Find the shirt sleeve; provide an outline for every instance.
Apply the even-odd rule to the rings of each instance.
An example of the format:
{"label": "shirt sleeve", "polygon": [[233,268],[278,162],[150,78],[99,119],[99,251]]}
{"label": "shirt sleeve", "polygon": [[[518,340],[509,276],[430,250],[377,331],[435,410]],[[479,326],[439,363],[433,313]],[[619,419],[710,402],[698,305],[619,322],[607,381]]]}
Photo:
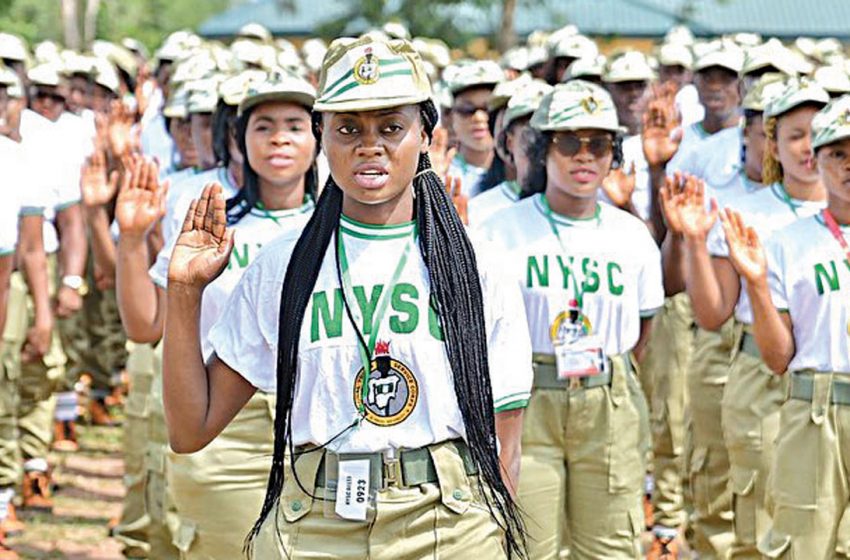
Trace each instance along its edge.
{"label": "shirt sleeve", "polygon": [[177,199],[175,203],[168,209],[162,223],[163,245],[159,252],[153,265],[149,270],[149,274],[154,283],[164,289],[167,287],[167,274],[171,255],[181,230],[184,217],[193,199],[191,196],[184,196]]}
{"label": "shirt sleeve", "polygon": [[771,298],[776,308],[782,311],[787,311],[789,307],[789,299],[786,290],[786,284],[784,272],[785,266],[785,261],[781,243],[777,240],[779,236],[772,236],[765,244],[765,251],[767,259],[768,273],[768,285],[770,290]]}
{"label": "shirt sleeve", "polygon": [[281,270],[281,256],[273,250],[261,253],[245,272],[225,304],[223,312],[209,333],[209,345],[221,360],[257,389],[270,393],[276,391],[277,329],[282,285],[285,269]]}
{"label": "shirt sleeve", "polygon": [[6,195],[4,203],[0,209],[0,257],[14,253],[18,238],[18,218],[19,208],[14,195],[14,190]]}
{"label": "shirt sleeve", "polygon": [[643,248],[641,252],[643,256],[639,271],[639,311],[642,318],[653,317],[664,304],[664,292],[660,249],[646,230],[639,231]]}
{"label": "shirt sleeve", "polygon": [[532,351],[525,310],[521,292],[517,283],[502,273],[492,257],[482,257],[478,250],[479,268],[485,268],[482,276],[488,345],[488,359],[495,413],[527,407],[530,398],[533,380],[532,359]]}

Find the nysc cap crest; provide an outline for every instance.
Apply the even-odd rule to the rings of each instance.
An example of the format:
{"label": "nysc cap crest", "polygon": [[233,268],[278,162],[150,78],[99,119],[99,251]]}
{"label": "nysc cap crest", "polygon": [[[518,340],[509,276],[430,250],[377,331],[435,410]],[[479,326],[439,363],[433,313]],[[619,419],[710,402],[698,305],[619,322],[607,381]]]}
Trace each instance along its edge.
{"label": "nysc cap crest", "polygon": [[846,138],[850,138],[850,95],[845,95],[832,101],[823,109],[815,115],[812,121],[812,144],[815,149],[823,146]]}
{"label": "nysc cap crest", "polygon": [[535,111],[531,120],[531,126],[539,130],[549,131],[591,129],[607,130],[618,134],[625,130],[619,126],[615,105],[609,93],[604,89],[594,84],[581,80],[573,80],[566,83],[556,85],[553,90],[542,98],[540,105]]}

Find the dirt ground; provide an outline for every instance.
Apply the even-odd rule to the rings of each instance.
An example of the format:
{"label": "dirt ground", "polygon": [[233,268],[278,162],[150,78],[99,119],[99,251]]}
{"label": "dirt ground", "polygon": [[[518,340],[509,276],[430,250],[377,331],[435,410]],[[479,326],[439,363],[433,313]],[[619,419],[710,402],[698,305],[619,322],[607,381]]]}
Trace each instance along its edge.
{"label": "dirt ground", "polygon": [[9,540],[10,544],[24,559],[33,560],[55,559],[78,560],[119,560],[123,558],[119,544],[108,536],[108,524],[110,519],[120,514],[124,490],[122,482],[123,466],[121,455],[121,427],[88,427],[81,425],[79,429],[80,450],[72,454],[53,453],[50,458],[55,489],[53,514],[33,513],[19,510],[19,516],[27,525],[23,535]]}

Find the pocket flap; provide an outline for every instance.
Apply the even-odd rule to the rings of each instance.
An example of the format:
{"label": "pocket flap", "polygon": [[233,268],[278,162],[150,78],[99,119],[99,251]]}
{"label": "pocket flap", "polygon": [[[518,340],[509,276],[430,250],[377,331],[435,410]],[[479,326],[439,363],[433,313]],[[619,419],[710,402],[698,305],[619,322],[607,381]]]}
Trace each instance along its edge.
{"label": "pocket flap", "polygon": [[772,559],[778,559],[790,548],[791,542],[791,536],[770,530],[758,545],[758,550],[766,557]]}
{"label": "pocket flap", "polygon": [[707,461],[708,453],[708,447],[695,447],[691,456],[689,466],[690,464],[689,473],[697,473],[703,470]]}
{"label": "pocket flap", "polygon": [[172,544],[183,553],[188,553],[197,535],[197,524],[193,521],[180,517],[178,525],[172,533]]}
{"label": "pocket flap", "polygon": [[758,474],[758,470],[746,469],[740,467],[732,466],[730,469],[730,486],[733,493],[737,495],[745,496],[750,494],[754,487]]}

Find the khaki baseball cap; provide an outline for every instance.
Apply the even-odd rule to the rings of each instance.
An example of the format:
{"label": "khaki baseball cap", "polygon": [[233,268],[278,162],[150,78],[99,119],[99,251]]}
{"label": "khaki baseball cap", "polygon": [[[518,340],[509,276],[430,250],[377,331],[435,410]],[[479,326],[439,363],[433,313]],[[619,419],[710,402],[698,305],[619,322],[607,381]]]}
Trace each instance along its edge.
{"label": "khaki baseball cap", "polygon": [[604,55],[598,55],[594,57],[577,59],[571,63],[564,78],[564,82],[585,77],[592,77],[601,78],[604,72],[607,60]]}
{"label": "khaki baseball cap", "polygon": [[826,105],[830,100],[829,94],[815,80],[805,77],[794,77],[786,80],[783,85],[783,89],[777,96],[773,97],[766,103],[764,113],[766,117],[777,117],[788,112],[796,107],[808,102],[819,103]]}
{"label": "khaki baseball cap", "polygon": [[608,60],[608,63],[603,76],[603,80],[608,83],[614,83],[630,81],[652,81],[655,77],[655,73],[652,68],[648,59],[642,52],[631,50],[622,53]]}
{"label": "khaki baseball cap", "polygon": [[323,62],[319,82],[319,93],[313,108],[318,112],[367,111],[420,103],[429,99],[432,93],[426,70],[419,55],[410,42],[403,40],[386,40],[377,35],[367,34],[357,39],[344,38],[335,40],[330,46]]}
{"label": "khaki baseball cap", "polygon": [[577,59],[582,58],[587,58],[596,56],[599,52],[597,44],[591,39],[583,35],[576,34],[562,37],[554,43],[550,43],[550,57],[554,58],[559,57],[565,57]]}
{"label": "khaki baseball cap", "polygon": [[506,106],[511,98],[525,85],[529,83],[533,80],[530,74],[524,73],[512,80],[504,80],[496,85],[491,94],[488,102],[488,106],[490,110],[500,109]]}
{"label": "khaki baseball cap", "polygon": [[789,76],[796,76],[799,72],[798,65],[794,63],[795,56],[793,52],[782,44],[779,40],[774,38],[764,43],[751,48],[746,51],[744,62],[741,70],[741,74],[746,75],[768,67],[772,67]]}
{"label": "khaki baseball cap", "polygon": [[700,71],[715,66],[725,68],[739,74],[743,67],[745,54],[743,50],[734,42],[727,40],[715,40],[701,47],[699,55],[696,58],[694,64],[694,71]]}
{"label": "khaki baseball cap", "polygon": [[99,85],[118,95],[120,91],[120,79],[117,71],[111,62],[101,58],[94,60],[94,82]]}
{"label": "khaki baseball cap", "polygon": [[531,121],[531,126],[539,130],[549,131],[591,129],[607,130],[616,133],[622,133],[625,129],[619,126],[616,109],[610,94],[600,86],[581,80],[573,80],[566,83],[556,85],[550,92],[543,97],[538,108],[534,111]]}
{"label": "khaki baseball cap", "polygon": [[0,85],[10,88],[14,87],[19,85],[19,79],[17,74],[12,70],[1,62],[0,63]]}
{"label": "khaki baseball cap", "polygon": [[530,46],[528,50],[527,63],[527,69],[537,65],[545,63],[548,59],[548,51],[546,47],[538,45],[534,46]]}
{"label": "khaki baseball cap", "polygon": [[179,85],[170,95],[163,108],[162,112],[164,117],[169,118],[185,119],[189,116],[188,109],[188,101],[189,89],[184,85]]}
{"label": "khaki baseball cap", "polygon": [[495,62],[486,60],[478,61],[467,60],[456,63],[456,71],[451,74],[451,79],[446,82],[452,94],[456,94],[462,91],[470,88],[479,86],[484,87],[492,87],[504,80],[505,76],[503,71],[499,65]]}
{"label": "khaki baseball cap", "polygon": [[812,144],[815,149],[834,142],[850,137],[850,95],[845,95],[832,101],[824,108],[815,115],[812,121]]}
{"label": "khaki baseball cap", "polygon": [[26,62],[29,57],[27,46],[23,39],[15,35],[8,33],[0,33],[0,58],[11,60]]}
{"label": "khaki baseball cap", "polygon": [[241,115],[250,108],[268,101],[289,101],[300,104],[309,109],[313,108],[316,100],[316,90],[311,84],[296,74],[285,70],[279,70],[268,74],[265,80],[249,82],[245,95],[238,107],[238,114]]}
{"label": "khaki baseball cap", "polygon": [[61,85],[62,81],[62,66],[57,62],[49,62],[35,66],[27,72],[27,78],[32,85],[41,86],[48,86],[57,87]]}
{"label": "khaki baseball cap", "polygon": [[767,103],[773,98],[781,94],[785,86],[784,82],[788,77],[780,73],[766,73],[761,76],[750,89],[742,102],[742,108],[745,110],[763,112]]}
{"label": "khaki baseball cap", "polygon": [[535,79],[527,82],[521,86],[508,102],[503,121],[503,128],[506,129],[515,121],[520,118],[533,114],[535,110],[539,107],[544,96],[552,91],[553,87],[544,81]]}
{"label": "khaki baseball cap", "polygon": [[187,86],[189,93],[187,101],[187,110],[190,114],[211,113],[215,111],[219,100],[218,89],[219,84],[223,81],[223,76],[216,75],[212,77],[188,83]]}
{"label": "khaki baseball cap", "polygon": [[694,45],[695,39],[693,33],[688,27],[681,25],[672,27],[665,35],[664,40],[664,44],[678,44],[688,46]]}
{"label": "khaki baseball cap", "polygon": [[218,86],[218,97],[226,104],[230,106],[238,106],[244,99],[253,84],[266,80],[267,73],[261,70],[255,69],[249,69],[232,76],[225,78]]}
{"label": "khaki baseball cap", "polygon": [[694,56],[689,46],[681,43],[665,43],[658,48],[657,57],[659,64],[665,66],[681,66],[687,69],[692,69],[694,62]]}
{"label": "khaki baseball cap", "polygon": [[242,26],[238,31],[236,35],[238,37],[253,39],[265,42],[271,42],[273,38],[271,32],[266,27],[259,23],[252,22]]}
{"label": "khaki baseball cap", "polygon": [[850,93],[850,76],[846,70],[841,66],[835,65],[827,65],[817,69],[814,74],[814,78],[829,94],[839,94]]}

